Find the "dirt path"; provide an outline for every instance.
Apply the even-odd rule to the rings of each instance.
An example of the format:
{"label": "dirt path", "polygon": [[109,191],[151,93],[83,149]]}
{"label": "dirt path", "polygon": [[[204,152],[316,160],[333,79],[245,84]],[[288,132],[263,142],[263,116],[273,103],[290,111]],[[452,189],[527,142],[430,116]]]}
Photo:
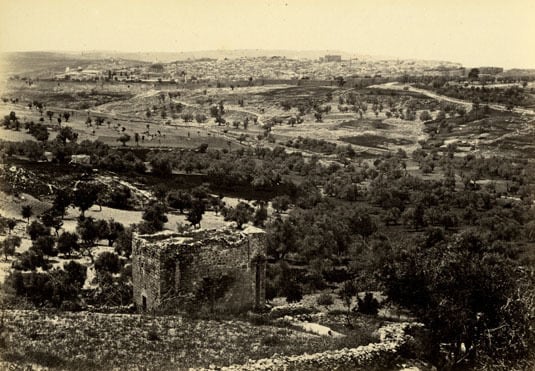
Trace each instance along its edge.
{"label": "dirt path", "polygon": [[[462,105],[470,110],[472,107],[472,102],[442,95],[436,93],[425,89],[416,88],[411,86],[407,84],[403,84],[396,82],[391,82],[383,84],[370,86],[370,88],[385,89],[403,90],[422,94],[428,97],[435,99],[439,101],[444,101]],[[530,109],[522,108],[514,108],[512,111],[516,113],[531,115],[535,115],[535,111]],[[503,111],[508,111],[508,109],[503,105],[493,103],[488,106],[494,110]]]}

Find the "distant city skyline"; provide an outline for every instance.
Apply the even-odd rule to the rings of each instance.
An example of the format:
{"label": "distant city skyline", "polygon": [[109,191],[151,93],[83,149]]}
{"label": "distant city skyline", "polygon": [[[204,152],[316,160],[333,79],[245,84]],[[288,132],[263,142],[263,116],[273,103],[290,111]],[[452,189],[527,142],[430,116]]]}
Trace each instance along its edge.
{"label": "distant city skyline", "polygon": [[79,1],[67,0],[27,1],[4,0],[0,4],[0,51],[67,51],[182,52],[212,50],[271,49],[286,50],[337,50],[354,54],[410,59],[441,60],[461,63],[466,66],[501,66],[507,68],[535,68],[535,50],[531,47],[535,36],[535,2],[527,0],[512,0],[507,2],[491,0],[432,2],[420,0],[397,1],[393,0],[356,1],[340,0],[315,0],[257,1],[235,0],[224,1],[162,0],[149,1],[135,0],[107,0]]}

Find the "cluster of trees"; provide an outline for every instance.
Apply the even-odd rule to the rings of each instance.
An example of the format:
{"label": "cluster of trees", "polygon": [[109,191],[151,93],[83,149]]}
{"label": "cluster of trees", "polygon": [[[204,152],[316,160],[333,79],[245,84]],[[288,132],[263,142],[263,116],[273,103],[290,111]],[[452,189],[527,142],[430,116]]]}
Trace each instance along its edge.
{"label": "cluster of trees", "polygon": [[301,117],[314,111],[316,113],[326,113],[330,112],[331,108],[330,106],[324,104],[329,100],[322,98],[318,98],[314,99],[309,97],[305,98],[297,98],[293,100],[284,100],[280,102],[281,107],[287,112],[295,107]]}
{"label": "cluster of trees", "polygon": [[529,96],[522,87],[514,86],[503,88],[493,87],[495,88],[489,88],[484,86],[480,87],[465,87],[461,85],[455,85],[447,84],[435,90],[440,94],[445,95],[455,98],[471,101],[490,103],[496,103],[505,105],[509,110],[517,106],[521,106],[530,101]]}
{"label": "cluster of trees", "polygon": [[63,268],[55,268],[48,272],[32,272],[26,273],[16,269],[11,272],[6,278],[6,287],[15,297],[24,299],[39,307],[46,306],[50,306],[67,310],[74,310],[79,308],[80,294],[86,278],[87,268],[73,260],[67,263],[64,263]]}
{"label": "cluster of trees", "polygon": [[165,204],[161,202],[151,202],[146,208],[142,215],[142,222],[137,225],[138,231],[143,234],[151,234],[163,230],[164,225],[168,220],[166,215],[167,209]]}
{"label": "cluster of trees", "polygon": [[238,228],[241,229],[244,224],[251,221],[258,226],[262,226],[267,218],[267,211],[265,202],[258,201],[256,209],[245,202],[241,202],[235,207],[228,207],[223,200],[223,196],[213,196],[208,192],[208,188],[203,185],[194,188],[189,191],[183,190],[178,190],[164,191],[160,197],[168,207],[178,210],[181,213],[186,213],[186,219],[190,222],[192,227],[199,227],[206,210],[213,210],[216,214],[220,212],[224,216],[225,220],[231,220],[236,222]]}
{"label": "cluster of trees", "polygon": [[[156,192],[159,199],[158,206],[150,205],[148,210],[153,210],[149,213],[152,214],[157,209],[163,211],[158,215],[163,215],[168,208],[175,209],[181,213],[185,213],[188,221],[194,227],[200,226],[205,211],[211,210],[217,213],[221,212],[225,219],[236,222],[237,228],[241,229],[245,223],[251,222],[256,226],[263,227],[268,216],[266,203],[262,201],[255,202],[255,208],[246,202],[241,201],[234,207],[227,206],[223,200],[223,196],[215,196],[210,194],[207,187],[203,185],[194,188],[188,191],[184,190],[175,190],[157,189]],[[143,217],[145,219],[148,214],[146,210]]]}
{"label": "cluster of trees", "polygon": [[[370,196],[376,205],[370,209],[357,209],[351,204],[338,203],[324,198],[311,208],[295,207],[286,218],[277,218],[268,225],[268,250],[272,263],[268,270],[267,296],[286,296],[288,301],[298,301],[305,291],[324,287],[327,282],[343,282],[339,291],[340,297],[346,304],[350,319],[350,308],[357,292],[383,288],[392,302],[409,309],[423,321],[431,333],[431,353],[426,355],[439,364],[443,361],[438,344],[445,344],[454,357],[448,361],[458,365],[471,365],[497,358],[509,362],[527,354],[534,335],[530,329],[530,301],[533,297],[533,274],[520,267],[521,242],[534,237],[529,231],[534,215],[521,203],[501,205],[497,198],[485,192],[472,190],[457,191],[445,182],[428,181],[408,176],[387,179],[381,172],[370,187]],[[381,223],[390,224],[393,218],[395,224],[400,220],[410,228],[416,228],[416,233],[406,234],[404,238],[390,237],[388,229],[378,227]],[[357,299],[356,311],[375,313],[379,304],[370,295]],[[320,305],[331,305],[327,297]],[[465,229],[456,229],[461,221]]]}
{"label": "cluster of trees", "polygon": [[338,110],[341,112],[347,112],[351,111],[357,113],[362,118],[369,108],[377,117],[383,110],[388,118],[392,117],[404,119],[411,121],[417,119],[417,111],[424,111],[423,115],[419,118],[424,121],[431,119],[429,111],[433,112],[439,108],[440,104],[438,101],[427,98],[423,96],[412,96],[409,94],[400,94],[399,92],[378,90],[372,90],[366,91],[367,95],[362,95],[351,92],[346,93],[339,96]]}
{"label": "cluster of trees", "polygon": [[[41,221],[37,220],[32,221],[27,227],[27,232],[32,241],[32,245],[29,250],[19,255],[17,261],[13,264],[17,269],[24,270],[34,270],[40,267],[47,271],[50,267],[49,258],[57,256],[61,253],[64,257],[69,258],[82,254],[88,256],[92,262],[94,258],[93,253],[96,242],[100,240],[107,240],[109,246],[115,246],[117,252],[123,254],[128,257],[131,252],[131,246],[128,241],[131,237],[131,230],[125,227],[112,219],[108,221],[102,220],[96,220],[91,217],[79,217],[77,223],[76,232],[63,231],[60,235],[59,230],[62,224],[52,220],[53,227],[50,226],[51,222],[50,217],[45,214],[41,215]],[[51,234],[51,228],[55,228],[55,234]]]}
{"label": "cluster of trees", "polygon": [[514,159],[499,156],[483,157],[477,157],[471,154],[466,155],[463,159],[459,159],[459,165],[464,170],[470,171],[473,175],[475,180],[484,178],[482,177],[509,180],[520,180],[523,176],[528,160],[520,158]]}
{"label": "cluster of trees", "polygon": [[[102,305],[123,305],[131,303],[131,270],[125,263],[132,251],[132,230],[113,220],[96,220],[90,217],[79,216],[75,232],[64,231],[59,233],[62,225],[61,216],[55,213],[57,207],[61,208],[61,196],[57,196],[53,207],[28,224],[27,231],[32,243],[28,250],[17,255],[13,263],[13,270],[6,279],[6,289],[16,301],[27,301],[38,307],[50,306],[67,310],[78,310],[83,302]],[[64,259],[78,258],[82,255],[88,256],[96,268],[98,288],[88,293],[83,288],[86,278],[87,267],[72,260],[64,263],[62,268],[58,267],[52,268],[52,258],[61,254]],[[9,235],[2,243],[3,252],[7,255],[15,255],[15,250],[21,243],[21,237]],[[106,252],[94,258],[94,247],[98,240],[107,240],[109,246],[114,246],[115,253]],[[32,209],[26,206],[22,211],[23,217],[30,219],[32,215]],[[118,277],[112,275],[121,272]]]}
{"label": "cluster of trees", "polygon": [[49,133],[47,128],[44,124],[38,123],[33,123],[33,121],[27,124],[28,133],[34,137],[40,142],[45,142],[47,141],[49,137]]}
{"label": "cluster of trees", "polygon": [[322,139],[318,139],[303,137],[300,136],[294,139],[289,139],[285,144],[286,146],[324,154],[333,154],[335,153],[340,154],[345,157],[353,158],[356,154],[354,150],[351,145],[344,146],[340,146]]}
{"label": "cluster of trees", "polygon": [[[35,123],[32,121],[28,122],[24,122],[24,129],[38,141],[43,143],[47,141],[49,137],[48,129],[46,125],[42,123],[43,119],[41,117],[41,122]],[[14,111],[11,111],[9,115],[4,116],[2,124],[3,124],[4,128],[12,130],[19,131],[22,125],[19,119]],[[62,117],[64,117],[67,122],[71,114],[69,112],[65,112]],[[51,111],[47,111],[48,116],[51,118],[54,112]],[[61,124],[61,119],[62,118],[58,117],[58,123]]]}
{"label": "cluster of trees", "polygon": [[[254,190],[276,191],[281,190],[292,196],[305,190],[293,180],[297,176],[303,176],[318,179],[316,183],[320,186],[325,178],[342,167],[334,164],[328,167],[319,162],[319,158],[315,156],[306,160],[301,153],[286,153],[283,147],[278,146],[272,150],[264,148],[254,148],[242,149],[229,153],[224,151],[210,150],[200,153],[200,151],[162,152],[147,155],[151,162],[153,173],[162,175],[171,173],[172,168],[190,173],[195,171],[208,175],[211,181],[220,188],[240,186],[252,186]],[[354,157],[354,151],[351,146],[337,146],[335,152],[343,162],[347,162],[347,157]],[[347,171],[358,171],[354,167],[348,166]]]}
{"label": "cluster of trees", "polygon": [[16,248],[20,247],[22,241],[20,237],[19,236],[9,235],[0,243],[0,251],[4,256],[6,261],[8,260],[8,256],[11,256],[15,254]]}
{"label": "cluster of trees", "polygon": [[87,210],[97,203],[101,206],[102,198],[101,198],[104,187],[102,184],[88,181],[81,181],[76,183],[72,190],[67,188],[63,189],[56,189],[55,196],[52,207],[45,215],[50,214],[56,217],[59,216],[62,220],[67,208],[71,205],[77,207],[80,211],[80,216],[83,218]]}
{"label": "cluster of trees", "polygon": [[299,207],[292,210],[286,218],[278,216],[267,226],[268,236],[268,254],[277,260],[284,259],[290,255],[312,263],[316,261],[324,265],[346,254],[354,242],[369,238],[377,229],[377,222],[368,209],[351,207],[345,204],[340,204],[328,199],[323,199],[310,209],[304,209]]}
{"label": "cluster of trees", "polygon": [[224,103],[225,102],[221,101],[216,105],[210,107],[210,115],[215,118],[215,122],[219,125],[222,125],[226,123],[226,120],[222,117],[225,113]]}
{"label": "cluster of trees", "polygon": [[[22,142],[0,142],[0,147],[8,158],[14,155],[25,156],[34,161],[40,160],[43,158],[45,151],[53,153],[53,160],[60,163],[68,163],[73,155],[89,155],[91,160],[91,166],[120,173],[131,172],[143,173],[146,172],[146,167],[143,161],[133,151],[114,149],[99,141],[93,141],[87,140],[77,143],[77,134],[69,127],[65,126],[60,129],[56,138],[52,141],[36,142],[27,140]],[[34,127],[47,129],[43,125],[37,124]],[[35,129],[38,134],[42,129]]]}
{"label": "cluster of trees", "polygon": [[267,208],[265,202],[258,202],[256,209],[252,206],[246,202],[241,201],[234,207],[224,207],[221,212],[225,219],[226,220],[230,220],[236,222],[237,229],[242,229],[244,224],[251,222],[256,226],[263,227],[265,222],[268,217]]}
{"label": "cluster of trees", "polygon": [[[163,164],[161,168],[168,173],[172,167],[189,172],[196,171],[209,175],[212,182],[221,188],[239,185],[249,185],[258,190],[269,190],[280,189],[293,199],[301,193],[303,201],[317,193],[319,186],[326,195],[348,201],[367,200],[383,207],[393,215],[401,214],[410,200],[406,195],[406,201],[400,201],[398,194],[402,191],[407,194],[412,192],[411,187],[421,184],[418,179],[407,175],[405,159],[406,155],[403,151],[393,154],[387,154],[374,162],[373,166],[366,162],[358,166],[351,164],[344,166],[334,163],[327,165],[321,164],[316,156],[305,160],[300,153],[287,154],[281,146],[272,150],[264,149],[253,149],[241,150],[230,153],[210,150],[204,153],[197,153],[188,151],[164,153],[158,155]],[[440,186],[450,191],[455,185],[454,169],[467,181],[465,188],[485,175],[511,180],[510,193],[522,195],[529,193],[522,175],[523,161],[503,160],[499,158],[474,160],[468,155],[465,160],[452,157],[453,146],[451,150],[440,156],[436,150],[429,152],[422,150],[415,151],[413,157],[419,162],[423,172],[431,172],[441,166],[448,175]],[[390,191],[391,187],[387,184],[391,179],[402,183],[402,188]],[[311,185],[297,183],[293,180],[297,176],[306,177]],[[370,180],[370,186],[363,185]]]}
{"label": "cluster of trees", "polygon": [[19,119],[14,111],[11,111],[9,115],[5,115],[2,123],[4,128],[7,129],[11,129],[17,131],[19,131],[21,125]]}
{"label": "cluster of trees", "polygon": [[[430,229],[414,242],[385,245],[382,254],[376,254],[375,270],[390,300],[409,309],[421,319],[430,331],[430,358],[443,367],[473,366],[481,363],[514,362],[528,354],[533,343],[533,334],[530,328],[530,301],[533,297],[533,276],[518,266],[518,262],[514,260],[515,248],[499,240],[481,235],[484,229],[468,230],[447,237],[441,229]],[[453,356],[446,362],[440,355],[440,344],[446,345],[448,353]]]}
{"label": "cluster of trees", "polygon": [[158,201],[150,204],[148,209],[144,212],[143,217],[144,221],[140,226],[145,233],[154,233],[155,231],[162,230],[164,223],[168,221],[165,214],[169,208],[180,212],[181,213],[186,213],[188,222],[194,227],[200,226],[204,214],[207,209],[211,208],[217,212],[222,208],[224,204],[221,197],[215,197],[209,194],[207,188],[203,186],[199,186],[190,191],[171,189],[164,187],[160,187],[155,190]]}

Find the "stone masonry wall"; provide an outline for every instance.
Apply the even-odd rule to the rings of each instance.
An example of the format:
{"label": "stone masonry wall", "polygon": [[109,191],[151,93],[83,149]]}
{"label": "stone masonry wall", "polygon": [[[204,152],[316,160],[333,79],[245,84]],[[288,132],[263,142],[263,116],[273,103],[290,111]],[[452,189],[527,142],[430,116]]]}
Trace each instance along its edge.
{"label": "stone masonry wall", "polygon": [[[165,272],[170,260],[174,262],[174,256],[164,249],[161,248],[160,240],[154,239],[139,238],[136,236],[133,240],[132,255],[132,269],[133,291],[134,302],[138,308],[151,311],[161,306],[162,302],[162,293],[167,291],[166,289],[169,272]],[[162,239],[172,236],[162,235]],[[145,303],[142,301],[145,297]]]}
{"label": "stone masonry wall", "polygon": [[168,232],[164,232],[153,235],[135,236],[133,245],[132,266],[134,289],[134,300],[138,308],[148,310],[181,308],[183,295],[194,294],[202,284],[204,277],[224,275],[231,278],[231,283],[224,295],[217,303],[217,309],[228,311],[239,311],[265,305],[265,265],[266,247],[264,231],[254,228],[249,228],[240,232],[230,230],[216,231],[204,231],[184,236]]}

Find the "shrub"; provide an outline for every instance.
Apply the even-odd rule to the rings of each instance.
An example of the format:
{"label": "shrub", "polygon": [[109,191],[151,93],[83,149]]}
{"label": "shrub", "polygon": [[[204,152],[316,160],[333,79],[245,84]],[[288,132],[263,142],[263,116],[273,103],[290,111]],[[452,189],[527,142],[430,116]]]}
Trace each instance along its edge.
{"label": "shrub", "polygon": [[281,339],[278,335],[274,334],[269,334],[262,337],[261,341],[260,341],[262,345],[267,346],[275,346],[281,343]]}
{"label": "shrub", "polygon": [[269,325],[271,322],[269,318],[269,317],[264,314],[252,313],[248,313],[248,318],[250,322],[254,325],[259,326]]}
{"label": "shrub", "polygon": [[51,236],[40,236],[34,241],[32,246],[35,250],[40,251],[45,255],[52,256],[57,256],[58,252],[55,248],[55,241],[53,237]]}
{"label": "shrub", "polygon": [[36,249],[32,246],[29,250],[22,253],[19,258],[15,261],[13,265],[15,269],[26,271],[30,270],[33,271],[37,269],[35,268],[41,267],[45,270],[49,269],[49,265],[44,258],[44,255],[42,251]]}
{"label": "shrub", "polygon": [[40,222],[36,220],[35,220],[30,224],[29,224],[27,228],[27,232],[29,235],[32,241],[36,240],[38,237],[50,235],[50,229]]}
{"label": "shrub", "polygon": [[160,339],[160,337],[156,328],[151,328],[147,333],[147,340],[152,341],[159,341]]}
{"label": "shrub", "polygon": [[36,306],[51,306],[59,308],[64,301],[76,301],[78,297],[80,287],[69,283],[69,275],[63,270],[59,269],[55,269],[48,273],[38,273],[34,272],[26,273],[22,273],[16,270],[6,278],[6,285],[12,288],[16,296],[28,298],[27,299]]}
{"label": "shrub", "polygon": [[301,287],[296,281],[292,280],[287,283],[282,289],[282,295],[284,295],[288,303],[293,303],[301,301],[303,297],[302,289]]}
{"label": "shrub", "polygon": [[287,210],[289,206],[291,201],[288,196],[278,196],[272,199],[272,207],[279,213]]}
{"label": "shrub", "polygon": [[145,223],[141,223],[140,228],[144,231],[141,233],[153,233],[157,231],[161,231],[168,220],[167,216],[165,214],[167,210],[164,204],[157,202],[153,202],[147,207],[142,216]]}
{"label": "shrub", "polygon": [[109,252],[104,252],[99,255],[95,262],[95,270],[99,273],[105,272],[112,273],[118,273],[121,269],[122,265],[117,254]]}
{"label": "shrub", "polygon": [[420,113],[420,120],[423,121],[427,121],[432,120],[432,117],[430,113],[426,110],[425,110]]}
{"label": "shrub", "polygon": [[318,305],[323,306],[328,310],[328,308],[329,306],[334,304],[334,300],[331,294],[327,293],[322,293],[317,297],[316,302]]}
{"label": "shrub", "polygon": [[366,314],[375,315],[377,314],[380,306],[379,303],[376,298],[374,298],[373,294],[369,292],[366,292],[364,297],[362,300],[359,296],[357,299],[358,301],[358,307],[357,311],[360,313]]}
{"label": "shrub", "polygon": [[280,318],[287,316],[294,316],[311,314],[316,311],[312,308],[308,307],[298,304],[292,304],[284,306],[274,307],[269,314],[269,317],[273,319]]}
{"label": "shrub", "polygon": [[18,236],[8,236],[5,240],[0,243],[0,248],[3,253],[5,257],[6,262],[8,258],[8,256],[14,255],[17,247],[21,246],[21,238]]}
{"label": "shrub", "polygon": [[131,254],[132,250],[132,228],[127,228],[120,232],[115,242],[115,252],[120,255],[123,255],[128,258]]}
{"label": "shrub", "polygon": [[172,164],[170,160],[167,155],[161,154],[157,154],[150,159],[150,164],[152,168],[152,173],[157,176],[164,177],[171,175],[173,169]]}
{"label": "shrub", "polygon": [[75,252],[79,251],[78,236],[77,234],[69,232],[63,232],[59,237],[57,243],[57,247],[59,252],[66,255],[70,256],[73,251]]}
{"label": "shrub", "polygon": [[63,265],[66,275],[65,282],[73,285],[80,288],[84,285],[87,275],[87,267],[74,261],[71,261]]}
{"label": "shrub", "polygon": [[152,224],[146,221],[143,221],[136,225],[137,230],[139,234],[152,234],[157,232],[157,231]]}
{"label": "shrub", "polygon": [[196,114],[195,117],[195,121],[196,119],[197,123],[202,123],[206,122],[207,119],[205,115],[203,114]]}
{"label": "shrub", "polygon": [[202,153],[206,153],[207,150],[209,145],[206,143],[201,143],[197,149],[196,150],[197,152]]}
{"label": "shrub", "polygon": [[109,200],[108,205],[113,208],[124,209],[128,209],[130,205],[131,190],[126,187],[117,187],[112,190],[109,196]]}

